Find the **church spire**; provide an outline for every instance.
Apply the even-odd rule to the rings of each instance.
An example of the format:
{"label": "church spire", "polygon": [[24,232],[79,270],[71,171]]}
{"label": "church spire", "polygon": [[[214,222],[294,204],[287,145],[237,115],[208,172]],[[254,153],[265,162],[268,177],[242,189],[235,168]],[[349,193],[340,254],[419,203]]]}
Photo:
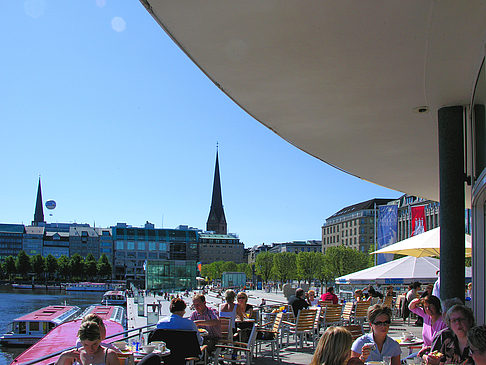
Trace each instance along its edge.
{"label": "church spire", "polygon": [[40,223],[45,223],[44,219],[43,206],[42,199],[41,184],[40,175],[39,178],[37,194],[36,204],[34,216],[34,220],[32,223],[32,225],[36,226]]}
{"label": "church spire", "polygon": [[219,167],[218,150],[217,149],[216,160],[214,178],[213,186],[212,199],[211,206],[206,228],[209,231],[213,231],[219,234],[227,234],[227,225],[223,208],[222,199],[220,178]]}

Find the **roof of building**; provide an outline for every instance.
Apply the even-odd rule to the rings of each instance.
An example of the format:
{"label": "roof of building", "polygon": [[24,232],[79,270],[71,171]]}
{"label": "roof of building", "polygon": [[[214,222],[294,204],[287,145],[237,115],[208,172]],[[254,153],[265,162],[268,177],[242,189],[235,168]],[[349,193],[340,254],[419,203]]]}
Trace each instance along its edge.
{"label": "roof of building", "polygon": [[89,236],[90,237],[98,237],[99,235],[97,231],[94,228],[90,227],[71,226],[69,230],[69,235],[72,236],[82,236],[85,231],[85,235]]}
{"label": "roof of building", "polygon": [[28,234],[43,235],[44,233],[45,227],[39,226],[25,226],[25,233]]}
{"label": "roof of building", "polygon": [[205,233],[201,233],[199,234],[200,238],[211,239],[238,239],[238,237],[236,235],[232,234],[221,234]]}
{"label": "roof of building", "polygon": [[377,198],[362,202],[346,207],[335,213],[328,218],[327,219],[333,218],[339,216],[353,212],[357,212],[357,211],[373,209],[377,206],[386,204],[393,199],[385,198]]}
{"label": "roof of building", "polygon": [[21,224],[0,224],[0,232],[7,233],[24,233],[25,229],[25,226]]}

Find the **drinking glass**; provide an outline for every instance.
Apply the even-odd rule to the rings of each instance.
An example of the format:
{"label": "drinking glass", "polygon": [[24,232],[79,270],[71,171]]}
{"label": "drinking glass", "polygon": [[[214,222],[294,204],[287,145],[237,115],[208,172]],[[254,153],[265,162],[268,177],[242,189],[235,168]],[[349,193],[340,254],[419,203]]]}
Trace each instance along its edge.
{"label": "drinking glass", "polygon": [[386,365],[391,365],[391,356],[383,356],[383,364]]}

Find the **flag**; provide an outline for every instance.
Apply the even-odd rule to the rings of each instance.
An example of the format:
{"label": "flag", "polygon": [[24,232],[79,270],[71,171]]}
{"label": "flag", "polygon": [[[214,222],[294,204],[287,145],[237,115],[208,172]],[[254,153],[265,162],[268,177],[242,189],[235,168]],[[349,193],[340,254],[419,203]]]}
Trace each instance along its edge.
{"label": "flag", "polygon": [[411,232],[411,236],[414,236],[422,233],[426,231],[425,208],[425,206],[413,206],[415,207],[411,207],[411,225],[412,223]]}
{"label": "flag", "polygon": [[[396,243],[397,239],[398,215],[398,209],[397,205],[387,205],[379,207],[377,226],[377,250],[387,246],[391,244]],[[382,264],[388,262],[392,260],[394,256],[393,254],[377,254],[377,265]]]}

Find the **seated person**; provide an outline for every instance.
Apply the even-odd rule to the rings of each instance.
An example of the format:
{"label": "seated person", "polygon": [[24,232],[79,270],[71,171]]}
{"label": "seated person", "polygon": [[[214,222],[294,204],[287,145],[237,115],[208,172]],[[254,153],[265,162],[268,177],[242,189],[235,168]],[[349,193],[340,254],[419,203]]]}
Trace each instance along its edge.
{"label": "seated person", "polygon": [[253,312],[253,307],[252,305],[247,303],[248,299],[247,293],[243,292],[239,292],[237,296],[236,318],[240,320],[244,320],[246,318],[252,318],[254,313]]}
{"label": "seated person", "polygon": [[321,300],[327,302],[332,302],[332,304],[338,304],[338,298],[334,293],[334,288],[331,286],[327,288],[326,293],[323,293],[321,296]]}
{"label": "seated person", "polygon": [[486,325],[479,326],[473,327],[468,331],[468,344],[471,355],[474,361],[475,365],[486,365]]}
{"label": "seated person", "polygon": [[186,303],[180,298],[175,298],[171,301],[169,309],[172,314],[170,316],[164,317],[157,323],[156,328],[159,329],[189,330],[194,330],[197,334],[199,344],[202,345],[203,339],[200,334],[195,323],[187,318],[183,318],[186,308]]}
{"label": "seated person", "polygon": [[214,351],[216,344],[221,337],[221,331],[218,313],[214,309],[207,307],[204,294],[197,294],[193,296],[193,304],[195,311],[191,314],[190,318],[197,326],[205,329],[208,331],[208,335],[204,337],[204,344],[208,344],[208,353]]}
{"label": "seated person", "polygon": [[391,309],[378,304],[369,307],[367,315],[371,328],[371,332],[362,336],[355,340],[351,348],[352,352],[352,357],[358,357],[362,362],[373,361],[383,361],[384,356],[391,356],[391,365],[400,365],[400,358],[401,352],[400,345],[388,335],[389,328],[391,323],[392,313]]}
{"label": "seated person", "polygon": [[289,305],[291,305],[295,317],[297,317],[298,313],[299,310],[304,309],[308,309],[309,305],[305,299],[305,293],[303,289],[301,288],[297,288],[295,294],[289,298]]}
{"label": "seated person", "polygon": [[[89,321],[98,324],[100,331],[101,344],[102,346],[113,350],[116,352],[121,353],[121,351],[117,347],[110,343],[106,343],[102,341],[106,339],[106,328],[101,317],[96,314],[92,313],[87,315],[82,319],[81,324],[82,324]],[[82,347],[81,341],[78,336],[76,346],[78,348]]]}
{"label": "seated person", "polygon": [[317,297],[316,299],[316,294],[314,290],[309,290],[307,293],[307,302],[308,302],[310,306],[317,306],[318,304],[319,299]]}
{"label": "seated person", "polygon": [[55,365],[65,365],[72,364],[75,362],[83,365],[94,364],[115,365],[119,365],[119,361],[115,351],[102,346],[101,345],[101,333],[100,328],[97,323],[88,321],[82,323],[78,332],[78,336],[81,342],[82,346],[80,349],[74,349],[63,352],[57,361]]}
{"label": "seated person", "polygon": [[[317,346],[312,360],[310,365],[343,365],[350,364],[350,359],[352,339],[351,333],[343,327],[329,327],[321,337]],[[363,363],[356,358],[352,358],[353,360],[351,364],[356,365],[362,365]]]}

